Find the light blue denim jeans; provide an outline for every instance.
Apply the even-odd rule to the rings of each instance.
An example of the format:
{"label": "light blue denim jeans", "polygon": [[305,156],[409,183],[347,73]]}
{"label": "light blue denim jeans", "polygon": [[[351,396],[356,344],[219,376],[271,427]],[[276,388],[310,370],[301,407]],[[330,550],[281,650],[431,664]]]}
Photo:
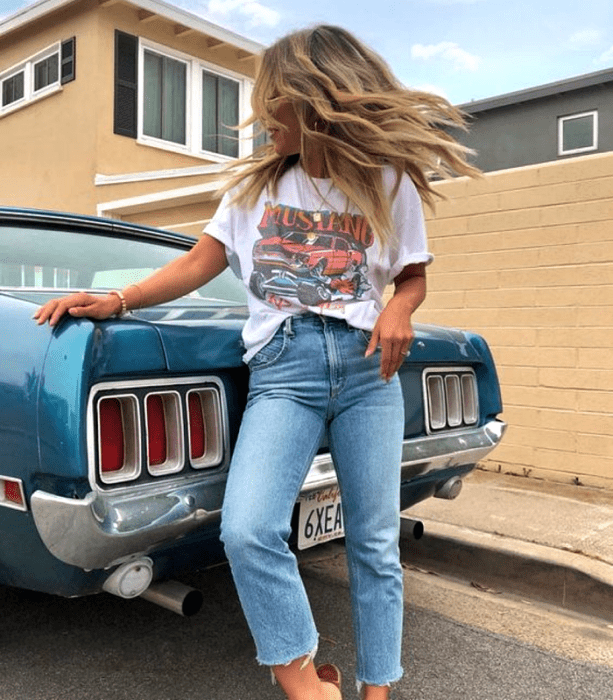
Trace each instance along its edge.
{"label": "light blue denim jeans", "polygon": [[250,361],[251,376],[249,396],[230,469],[222,515],[222,537],[244,613],[256,644],[258,662],[268,666],[286,664],[298,658],[314,654],[319,638],[294,554],[288,546],[291,517],[301,486],[326,431],[341,490],[357,661],[357,684],[388,685],[402,676],[401,657],[403,597],[398,545],[400,470],[404,418],[402,393],[397,375],[388,383],[379,377],[379,353],[364,359],[369,337],[364,331],[350,327],[343,321],[310,314],[288,319],[266,346]]}

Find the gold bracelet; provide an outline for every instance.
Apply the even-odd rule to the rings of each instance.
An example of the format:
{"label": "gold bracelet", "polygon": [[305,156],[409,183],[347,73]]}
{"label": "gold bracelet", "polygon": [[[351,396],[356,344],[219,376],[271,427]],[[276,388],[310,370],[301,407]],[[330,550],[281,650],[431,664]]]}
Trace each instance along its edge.
{"label": "gold bracelet", "polygon": [[127,312],[127,305],[124,293],[118,290],[113,290],[108,293],[111,295],[116,295],[120,299],[121,305],[119,312],[115,315],[120,318]]}

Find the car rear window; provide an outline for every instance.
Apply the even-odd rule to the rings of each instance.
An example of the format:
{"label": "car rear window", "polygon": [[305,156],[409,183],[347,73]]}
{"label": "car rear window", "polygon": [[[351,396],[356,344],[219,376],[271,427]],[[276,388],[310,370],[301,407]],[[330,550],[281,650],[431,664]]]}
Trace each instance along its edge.
{"label": "car rear window", "polygon": [[[164,241],[64,229],[53,227],[0,225],[0,289],[7,291],[18,289],[66,293],[79,290],[104,291],[121,288],[143,280],[158,269],[188,250],[188,246],[172,245]],[[189,296],[194,299],[213,300],[242,304],[246,303],[246,295],[243,285],[227,268],[221,275]]]}

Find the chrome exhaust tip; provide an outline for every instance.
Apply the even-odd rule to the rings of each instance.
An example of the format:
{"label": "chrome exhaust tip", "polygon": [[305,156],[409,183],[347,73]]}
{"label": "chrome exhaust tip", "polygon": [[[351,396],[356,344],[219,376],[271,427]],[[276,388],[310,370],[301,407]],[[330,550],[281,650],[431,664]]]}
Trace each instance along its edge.
{"label": "chrome exhaust tip", "polygon": [[455,476],[442,484],[434,493],[434,497],[452,500],[458,496],[462,488],[463,483],[460,477]]}
{"label": "chrome exhaust tip", "polygon": [[420,540],[424,533],[424,527],[423,522],[402,516],[401,519],[401,536],[406,537],[410,537],[416,540]]}
{"label": "chrome exhaust tip", "polygon": [[193,616],[201,609],[203,602],[203,596],[202,592],[176,581],[166,581],[152,584],[145,591],[140,594],[140,597],[178,614],[187,617]]}

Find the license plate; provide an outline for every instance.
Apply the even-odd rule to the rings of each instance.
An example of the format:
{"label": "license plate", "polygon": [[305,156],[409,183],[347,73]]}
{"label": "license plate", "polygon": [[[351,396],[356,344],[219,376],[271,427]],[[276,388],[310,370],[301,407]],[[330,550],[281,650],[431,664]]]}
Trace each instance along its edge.
{"label": "license plate", "polygon": [[300,496],[299,501],[299,520],[298,549],[305,549],[344,536],[344,528],[341,504],[340,489],[335,486]]}

